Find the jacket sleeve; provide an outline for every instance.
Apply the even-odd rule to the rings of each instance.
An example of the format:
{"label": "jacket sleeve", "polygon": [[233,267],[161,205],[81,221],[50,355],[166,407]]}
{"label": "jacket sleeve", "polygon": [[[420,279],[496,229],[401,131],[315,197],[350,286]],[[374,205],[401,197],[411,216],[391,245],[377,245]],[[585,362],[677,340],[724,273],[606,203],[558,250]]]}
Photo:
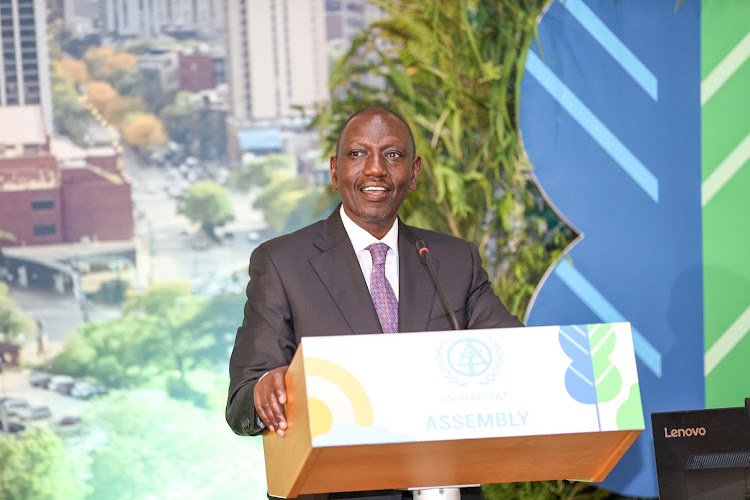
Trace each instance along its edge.
{"label": "jacket sleeve", "polygon": [[265,246],[261,245],[253,253],[250,260],[249,271],[250,280],[247,287],[247,297],[242,325],[238,328],[229,366],[230,382],[226,413],[227,422],[235,433],[241,435],[256,435],[262,431],[254,405],[254,389],[259,378],[272,369],[290,364],[297,346],[292,321],[290,306],[286,295],[282,278],[271,256]]}

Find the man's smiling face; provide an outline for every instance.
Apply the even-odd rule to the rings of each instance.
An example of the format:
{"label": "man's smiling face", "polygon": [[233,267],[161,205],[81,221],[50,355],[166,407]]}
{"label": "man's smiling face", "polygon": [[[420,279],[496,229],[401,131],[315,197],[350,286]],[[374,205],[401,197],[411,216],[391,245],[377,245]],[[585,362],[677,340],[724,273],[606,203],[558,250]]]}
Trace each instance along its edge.
{"label": "man's smiling face", "polygon": [[380,240],[391,227],[408,192],[416,188],[417,176],[421,166],[421,157],[414,157],[411,136],[405,124],[393,114],[383,111],[359,114],[349,121],[341,134],[337,155],[331,158],[330,165],[333,189],[339,191],[347,214],[353,221]]}

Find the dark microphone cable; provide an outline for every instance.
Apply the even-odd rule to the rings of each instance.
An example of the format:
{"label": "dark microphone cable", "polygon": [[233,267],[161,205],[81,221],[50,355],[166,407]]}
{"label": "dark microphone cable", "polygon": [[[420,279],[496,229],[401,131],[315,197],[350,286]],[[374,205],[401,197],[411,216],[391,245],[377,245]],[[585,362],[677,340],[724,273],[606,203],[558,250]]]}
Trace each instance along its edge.
{"label": "dark microphone cable", "polygon": [[452,330],[459,330],[459,328],[456,317],[441,283],[432,264],[430,252],[423,240],[416,240],[416,244],[420,259],[427,268],[434,284],[440,300],[444,309],[447,314]]}

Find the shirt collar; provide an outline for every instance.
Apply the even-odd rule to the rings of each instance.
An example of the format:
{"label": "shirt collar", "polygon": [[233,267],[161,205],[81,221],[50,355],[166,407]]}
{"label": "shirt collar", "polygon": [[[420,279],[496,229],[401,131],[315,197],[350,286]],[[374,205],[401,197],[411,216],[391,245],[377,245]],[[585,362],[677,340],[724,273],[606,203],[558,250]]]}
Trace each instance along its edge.
{"label": "shirt collar", "polygon": [[373,243],[382,242],[388,245],[395,253],[398,257],[398,218],[394,221],[393,225],[386,235],[380,241],[364,229],[357,225],[346,213],[342,204],[340,211],[342,222],[352,244],[355,252],[357,254]]}

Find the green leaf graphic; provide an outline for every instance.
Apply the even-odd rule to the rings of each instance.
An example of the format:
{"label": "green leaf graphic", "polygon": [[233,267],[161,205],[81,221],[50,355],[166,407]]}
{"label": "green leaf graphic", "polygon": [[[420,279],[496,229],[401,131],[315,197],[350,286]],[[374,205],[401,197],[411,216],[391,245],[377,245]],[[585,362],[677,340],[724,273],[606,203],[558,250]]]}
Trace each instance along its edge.
{"label": "green leaf graphic", "polygon": [[597,393],[597,398],[599,403],[608,402],[617,396],[622,386],[622,380],[618,368],[608,359],[615,346],[616,338],[614,327],[608,324],[602,325],[589,325],[589,340],[591,348],[595,382]]}
{"label": "green leaf graphic", "polygon": [[616,422],[618,430],[629,429],[638,429],[644,427],[644,419],[641,407],[641,400],[639,387],[639,383],[637,382],[630,387],[628,399],[617,409]]}

